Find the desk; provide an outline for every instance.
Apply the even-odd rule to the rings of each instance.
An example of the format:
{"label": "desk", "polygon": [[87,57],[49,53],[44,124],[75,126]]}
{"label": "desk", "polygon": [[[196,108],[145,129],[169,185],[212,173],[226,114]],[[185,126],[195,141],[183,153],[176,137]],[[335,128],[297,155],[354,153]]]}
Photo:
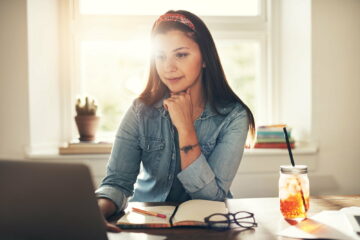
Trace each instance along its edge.
{"label": "desk", "polygon": [[[279,202],[278,198],[248,198],[246,199],[233,199],[227,200],[227,204],[229,211],[234,212],[242,210],[253,212],[258,223],[258,227],[253,230],[242,231],[239,229],[234,229],[222,232],[218,232],[213,230],[197,228],[185,229],[178,228],[166,229],[145,229],[125,230],[117,235],[116,239],[125,239],[130,240],[134,239],[159,240],[163,239],[170,240],[200,240],[204,239],[209,240],[224,240],[247,239],[290,239],[277,236],[276,234],[279,229],[283,229],[290,225],[285,221],[283,219],[279,209]],[[338,210],[344,207],[356,206],[360,206],[360,195],[356,196],[335,196],[313,197],[310,200],[310,209],[307,216],[311,216],[323,210]]]}

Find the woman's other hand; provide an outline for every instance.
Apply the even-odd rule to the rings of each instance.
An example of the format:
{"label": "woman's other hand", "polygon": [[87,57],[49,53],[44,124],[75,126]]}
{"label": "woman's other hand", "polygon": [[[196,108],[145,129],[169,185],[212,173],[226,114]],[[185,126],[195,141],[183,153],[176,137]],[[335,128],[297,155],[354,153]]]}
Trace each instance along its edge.
{"label": "woman's other hand", "polygon": [[193,121],[194,123],[193,114],[193,109],[192,105],[190,92],[190,88],[188,88],[185,92],[181,92],[176,94],[172,93],[170,98],[165,99],[163,103],[164,107],[169,111],[169,114],[173,124],[177,129],[179,131],[185,130],[189,130],[193,128]]}
{"label": "woman's other hand", "polygon": [[112,200],[105,198],[99,198],[98,201],[98,205],[102,214],[103,218],[107,231],[114,232],[120,232],[121,230],[120,228],[113,224],[107,221],[106,218],[110,217],[112,215],[116,212],[116,206]]}
{"label": "woman's other hand", "polygon": [[106,227],[106,230],[110,232],[116,232],[114,233],[118,232],[121,232],[121,229],[114,224],[111,223],[106,220],[105,221],[105,217],[104,219]]}

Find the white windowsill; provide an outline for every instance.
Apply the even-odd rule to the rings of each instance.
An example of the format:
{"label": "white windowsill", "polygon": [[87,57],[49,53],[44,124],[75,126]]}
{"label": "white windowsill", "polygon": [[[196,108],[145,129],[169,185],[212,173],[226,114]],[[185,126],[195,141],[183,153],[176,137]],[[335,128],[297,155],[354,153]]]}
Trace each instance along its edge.
{"label": "white windowsill", "polygon": [[77,154],[69,155],[51,154],[38,154],[34,155],[30,155],[29,154],[28,159],[33,160],[46,160],[44,159],[51,160],[104,160],[109,158],[110,154]]}

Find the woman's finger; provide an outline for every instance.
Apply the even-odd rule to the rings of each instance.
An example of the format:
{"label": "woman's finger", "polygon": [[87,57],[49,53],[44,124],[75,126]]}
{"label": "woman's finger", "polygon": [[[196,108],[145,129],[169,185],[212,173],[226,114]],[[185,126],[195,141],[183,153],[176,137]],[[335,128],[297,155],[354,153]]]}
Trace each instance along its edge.
{"label": "woman's finger", "polygon": [[178,95],[174,95],[167,99],[178,99],[180,95],[181,94],[176,94]]}
{"label": "woman's finger", "polygon": [[170,98],[168,99],[173,100],[175,100],[173,101],[184,99],[186,97],[186,93],[184,92],[182,93],[181,93]]}
{"label": "woman's finger", "polygon": [[114,232],[121,232],[121,229],[115,225],[108,222],[106,222],[106,225],[107,231]]}
{"label": "woman's finger", "polygon": [[168,110],[168,107],[167,102],[164,101],[163,103],[163,107],[167,110]]}
{"label": "woman's finger", "polygon": [[167,110],[168,110],[171,104],[175,102],[175,100],[170,98],[167,98],[167,99],[163,101],[163,107]]}

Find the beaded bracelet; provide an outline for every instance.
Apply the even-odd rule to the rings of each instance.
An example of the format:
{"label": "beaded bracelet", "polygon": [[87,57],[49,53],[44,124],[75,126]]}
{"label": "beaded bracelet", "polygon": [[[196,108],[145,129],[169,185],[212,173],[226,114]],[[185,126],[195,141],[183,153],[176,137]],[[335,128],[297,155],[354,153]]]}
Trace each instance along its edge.
{"label": "beaded bracelet", "polygon": [[199,143],[192,145],[188,145],[180,148],[180,150],[185,152],[185,154],[189,151],[193,149],[195,147],[199,145]]}

